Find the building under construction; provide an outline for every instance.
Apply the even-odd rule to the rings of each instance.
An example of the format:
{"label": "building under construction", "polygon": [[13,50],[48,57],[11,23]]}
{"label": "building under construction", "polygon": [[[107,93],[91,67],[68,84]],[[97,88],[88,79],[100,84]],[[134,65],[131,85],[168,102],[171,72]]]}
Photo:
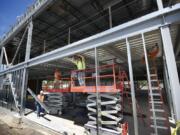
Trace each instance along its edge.
{"label": "building under construction", "polygon": [[[22,117],[54,130],[58,132],[70,135],[134,135],[146,135],[150,134],[161,135],[170,135],[178,126],[180,119],[180,84],[179,80],[180,70],[180,0],[38,0],[32,5],[26,11],[0,40],[0,106],[11,110],[17,113]],[[40,112],[40,118],[38,118],[36,109],[37,105],[44,111]],[[39,91],[43,91],[43,101],[38,98]]]}

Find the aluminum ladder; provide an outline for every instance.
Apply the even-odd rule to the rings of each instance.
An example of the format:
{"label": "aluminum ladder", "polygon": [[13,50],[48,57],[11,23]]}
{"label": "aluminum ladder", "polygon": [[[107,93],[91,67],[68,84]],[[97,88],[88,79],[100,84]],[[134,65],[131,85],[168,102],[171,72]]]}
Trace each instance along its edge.
{"label": "aluminum ladder", "polygon": [[[150,89],[148,93],[149,101],[149,119],[150,129],[152,129],[152,130],[151,134],[156,135],[169,135],[170,133],[170,127],[168,119],[168,116],[165,109],[162,93],[162,88],[160,87],[160,83],[159,83],[157,70],[155,61],[154,59],[150,61],[150,80],[152,92],[152,96],[150,91]],[[153,114],[154,112],[154,116]]]}

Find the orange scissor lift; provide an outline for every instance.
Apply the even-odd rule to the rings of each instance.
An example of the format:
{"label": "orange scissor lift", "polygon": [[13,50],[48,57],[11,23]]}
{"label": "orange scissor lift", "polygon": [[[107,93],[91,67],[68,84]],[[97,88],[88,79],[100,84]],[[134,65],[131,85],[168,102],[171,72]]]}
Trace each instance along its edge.
{"label": "orange scissor lift", "polygon": [[[96,77],[95,68],[83,70],[75,70],[71,71],[71,78],[69,79],[62,79],[59,84],[62,87],[58,88],[46,88],[46,91],[51,92],[71,92],[84,93],[88,93],[87,102],[87,108],[89,112],[88,114],[89,120],[87,124],[85,124],[85,126],[87,130],[91,134],[96,134],[97,130],[96,131],[97,123],[96,119],[97,117],[97,111],[98,109],[96,104],[96,100],[97,96],[96,97],[97,88],[100,95],[100,107],[101,112],[98,113],[102,116],[101,117],[99,122],[100,124],[99,130],[100,134],[104,134],[110,135],[108,134],[118,135],[122,134],[123,135],[127,135],[128,133],[128,124],[124,122],[123,121],[123,98],[124,82],[121,81],[119,66],[116,64],[112,64],[110,65],[106,65],[100,66],[98,67],[99,73],[98,77],[97,75]],[[77,77],[79,72],[84,72],[85,76],[81,79],[84,79],[85,81],[84,85],[79,85],[78,82],[78,77]],[[99,84],[100,85],[96,86],[96,78],[100,79],[99,80]],[[69,85],[67,85],[68,83],[69,81]],[[66,84],[63,83],[65,82]]]}

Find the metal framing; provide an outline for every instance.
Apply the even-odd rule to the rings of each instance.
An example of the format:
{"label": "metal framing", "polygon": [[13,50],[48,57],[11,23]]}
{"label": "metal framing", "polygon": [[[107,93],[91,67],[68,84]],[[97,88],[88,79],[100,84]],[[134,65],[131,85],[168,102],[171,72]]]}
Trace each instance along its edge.
{"label": "metal framing", "polygon": [[133,75],[133,71],[131,57],[131,52],[130,45],[127,37],[126,39],[127,53],[128,57],[129,73],[130,78],[131,92],[132,103],[133,111],[134,126],[135,135],[136,135],[140,134],[138,132],[138,126],[137,111],[136,102],[135,93],[134,82]]}
{"label": "metal framing", "polygon": [[0,60],[0,64],[2,64],[3,60],[3,49],[1,48]]}
{"label": "metal framing", "polygon": [[101,112],[100,114],[101,110],[101,98],[99,93],[100,79],[98,76],[99,76],[99,71],[98,66],[99,68],[98,52],[97,48],[94,49],[95,53],[95,64],[96,78],[96,104],[97,108],[96,112],[97,116],[97,122],[96,120],[97,126],[97,135],[100,135],[100,130],[99,129],[101,126]]}
{"label": "metal framing", "polygon": [[154,12],[145,16],[139,18],[129,22],[116,27],[110,29],[101,33],[79,41],[71,44],[67,46],[60,48],[50,52],[21,63],[12,67],[11,67],[2,73],[0,73],[0,75],[15,70],[23,68],[25,64],[29,67],[33,66],[47,62],[61,58],[77,53],[83,51],[91,49],[95,47],[102,46],[108,44],[110,44],[125,38],[145,32],[151,31],[155,29],[158,29],[159,27],[164,25],[164,23],[162,20],[166,19],[166,23],[170,24],[179,21],[180,11],[180,4],[176,4],[170,8],[165,8],[159,11]]}
{"label": "metal framing", "polygon": [[165,26],[160,28],[162,37],[162,39],[164,47],[164,53],[166,61],[168,73],[169,75],[169,79],[171,87],[172,97],[176,120],[180,120],[180,108],[179,104],[180,100],[178,95],[180,95],[180,86],[178,74],[175,58],[173,47],[172,41],[171,38],[170,31],[168,26]]}
{"label": "metal framing", "polygon": [[[53,51],[34,58],[30,59],[32,37],[33,25],[32,20],[29,24],[28,31],[28,36],[26,49],[25,62],[13,66],[0,73],[0,76],[9,73],[11,73],[20,69],[23,69],[22,87],[21,92],[22,92],[21,96],[21,115],[24,111],[24,105],[26,93],[27,80],[28,74],[27,68],[47,62],[68,56],[79,52],[91,49],[95,49],[95,52],[96,75],[98,74],[97,68],[98,64],[97,50],[96,49],[98,47],[103,46],[114,43],[122,39],[126,39],[129,69],[131,84],[131,90],[133,106],[133,113],[134,121],[135,135],[138,135],[138,126],[136,106],[134,87],[133,73],[132,69],[131,56],[130,45],[129,47],[128,37],[158,29],[160,27],[164,47],[164,51],[166,60],[167,67],[171,88],[172,98],[173,102],[173,106],[175,111],[176,120],[180,120],[180,108],[179,103],[180,87],[177,69],[170,32],[169,27],[167,24],[171,24],[180,21],[180,4],[177,4],[171,7],[163,8],[162,1],[157,0],[157,4],[159,10],[139,18],[108,30],[85,39],[75,42],[71,44],[70,41],[70,27],[69,32],[68,43],[70,45],[57,49]],[[44,0],[41,10],[39,6],[36,10],[31,11],[13,30],[13,31],[6,36],[0,44],[1,48],[1,54],[0,65],[2,62],[3,56],[3,52],[5,48],[1,47],[8,42],[10,38],[17,34],[19,27],[23,27],[32,16],[39,13],[40,11],[54,0]],[[150,82],[149,68],[148,66],[147,55],[145,46],[144,35],[142,34],[143,44],[145,56],[146,65],[148,77],[148,82]],[[96,77],[97,93],[97,106],[99,102],[98,87],[99,82],[97,77]],[[112,22],[111,13],[109,7],[109,24],[112,28]],[[152,94],[151,85],[149,83],[150,90]],[[97,113],[98,117],[100,115]]]}
{"label": "metal framing", "polygon": [[[27,90],[28,74],[28,68],[27,70],[26,65],[23,70],[22,86],[21,93],[21,115],[23,115],[25,106],[25,103]],[[29,23],[28,30],[27,44],[26,46],[25,61],[28,61],[30,59],[30,55],[32,42],[32,37],[33,27],[33,23],[32,21]]]}

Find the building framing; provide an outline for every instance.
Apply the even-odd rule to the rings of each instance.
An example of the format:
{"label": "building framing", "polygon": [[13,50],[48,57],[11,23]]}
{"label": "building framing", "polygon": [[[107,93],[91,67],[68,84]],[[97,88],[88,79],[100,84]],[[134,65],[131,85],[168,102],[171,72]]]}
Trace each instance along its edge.
{"label": "building framing", "polygon": [[[144,34],[155,30],[159,30],[162,39],[163,47],[163,54],[166,64],[164,64],[167,70],[166,72],[169,84],[170,90],[169,96],[171,97],[172,101],[172,116],[176,121],[180,121],[180,107],[179,105],[180,101],[179,97],[180,93],[180,86],[177,66],[176,63],[176,56],[174,52],[172,39],[170,29],[170,25],[179,24],[180,20],[180,3],[177,3],[171,6],[163,7],[162,0],[156,0],[157,4],[158,10],[148,14],[141,17],[119,25],[115,27],[112,27],[112,22],[111,9],[109,6],[109,24],[110,28],[102,32],[76,42],[71,43],[71,29],[69,26],[68,42],[66,46],[62,47],[30,59],[32,48],[33,31],[35,31],[34,25],[34,21],[38,15],[42,13],[46,8],[56,2],[55,0],[39,0],[30,11],[25,14],[5,37],[1,39],[0,43],[1,53],[0,65],[3,64],[3,57],[5,56],[6,61],[8,61],[7,55],[4,50],[8,43],[21,31],[26,27],[28,29],[23,32],[28,34],[24,36],[23,35],[21,41],[23,38],[27,38],[25,57],[24,61],[17,64],[12,65],[9,63],[7,63],[8,67],[0,72],[0,77],[9,74],[15,74],[19,72],[21,75],[21,81],[19,84],[22,86],[19,86],[21,94],[20,105],[20,114],[23,116],[25,108],[25,100],[28,87],[27,85],[29,69],[41,64],[47,63],[53,61],[79,53],[83,51],[94,50],[94,57],[96,62],[95,66],[97,70],[98,65],[97,48],[101,47],[105,47],[109,45],[114,44],[124,39],[126,40],[126,44],[127,50],[129,73],[130,79],[131,84],[134,84],[133,75],[132,60],[131,51],[129,45],[129,39],[134,36],[141,35],[142,37],[143,44],[145,56],[147,59],[145,39]],[[138,135],[137,112],[136,108],[135,93],[134,87],[135,86],[131,85],[131,89],[133,112],[135,135]],[[145,58],[146,62],[146,68],[148,79],[149,84],[150,82],[150,76],[148,62]],[[96,84],[98,87],[98,78],[96,78]],[[152,90],[150,83],[148,88]],[[97,93],[97,103],[98,101],[98,91]],[[177,49],[177,54],[180,49]],[[98,72],[96,69],[96,75]],[[99,130],[98,126],[96,130]],[[157,134],[157,131],[154,132]]]}

